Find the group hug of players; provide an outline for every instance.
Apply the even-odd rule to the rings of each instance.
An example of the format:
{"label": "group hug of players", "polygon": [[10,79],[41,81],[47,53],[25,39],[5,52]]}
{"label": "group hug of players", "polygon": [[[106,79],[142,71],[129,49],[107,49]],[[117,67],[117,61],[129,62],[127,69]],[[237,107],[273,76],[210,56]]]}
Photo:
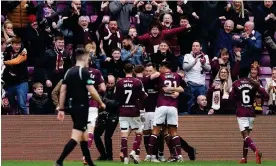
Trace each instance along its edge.
{"label": "group hug of players", "polygon": [[[124,66],[125,78],[117,80],[114,91],[115,99],[119,104],[119,120],[121,135],[121,159],[124,164],[129,164],[131,159],[135,164],[139,163],[140,146],[142,139],[142,135],[144,135],[144,143],[147,155],[145,161],[155,162],[166,161],[163,156],[164,144],[165,139],[171,154],[168,162],[182,162],[183,158],[181,152],[182,147],[188,154],[190,160],[195,160],[196,150],[185,142],[177,133],[178,123],[178,95],[184,91],[186,85],[182,77],[178,74],[171,71],[170,62],[164,61],[159,65],[159,71],[157,71],[154,65],[149,62],[145,67],[139,66],[134,67],[131,63]],[[254,98],[257,92],[267,99],[268,95],[259,83],[245,77],[234,82],[230,96],[230,98],[236,101],[237,109],[237,120],[244,140],[243,151],[243,157],[240,163],[247,163],[247,158],[248,146],[252,149],[256,155],[256,163],[260,164],[262,155],[253,142],[249,135],[253,127],[253,123],[255,115],[252,106],[253,106]],[[90,147],[93,140],[93,135],[95,124],[98,114],[98,107],[104,109],[105,106],[95,93],[97,92],[87,89],[90,93],[92,98],[89,99],[89,109],[87,117],[86,124],[81,131],[84,133],[88,133],[87,146]],[[90,78],[83,81],[85,85],[93,85],[97,91],[103,90],[104,81],[99,71],[92,68],[88,68]],[[128,152],[128,137],[132,131],[135,131],[135,138],[131,152]],[[74,129],[79,129],[75,127],[78,122],[74,121],[75,115],[71,114],[74,125]],[[87,164],[87,159],[91,160],[90,157],[84,155],[84,163]],[[68,90],[68,81],[63,81]],[[87,165],[94,165],[90,161]],[[58,119],[63,119],[58,115]],[[65,74],[64,80],[67,79]],[[63,104],[60,108],[64,108]],[[81,57],[79,60],[83,60]]]}

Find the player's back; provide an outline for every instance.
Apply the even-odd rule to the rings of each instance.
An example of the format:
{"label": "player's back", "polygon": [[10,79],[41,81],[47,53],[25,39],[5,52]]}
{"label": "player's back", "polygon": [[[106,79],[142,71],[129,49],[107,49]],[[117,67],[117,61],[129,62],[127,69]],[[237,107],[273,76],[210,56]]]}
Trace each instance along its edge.
{"label": "player's back", "polygon": [[[70,100],[73,100],[71,104],[78,103],[88,104],[88,91],[86,87],[86,84],[82,78],[85,76],[85,72],[87,75],[88,71],[87,68],[80,68],[79,66],[75,66],[71,68],[70,68],[65,75],[64,82],[66,82],[67,87],[66,94],[66,98]],[[89,80],[87,81],[91,81],[93,80]]]}
{"label": "player's back", "polygon": [[161,74],[159,77],[158,83],[159,89],[159,93],[157,103],[157,107],[164,106],[172,106],[177,108],[178,103],[178,99],[176,98],[170,97],[171,93],[166,93],[163,89],[163,87],[175,87],[175,88],[180,86],[181,85],[183,81],[180,76],[176,73],[170,72],[166,72],[168,73]]}
{"label": "player's back", "polygon": [[146,92],[145,94],[144,89],[142,83],[139,79],[132,77],[125,77],[127,78],[123,78],[116,83],[115,96],[117,102],[118,100],[120,107],[120,117],[135,117],[139,116],[140,112],[139,108],[137,106],[137,101],[139,100],[143,100],[146,96]]}
{"label": "player's back", "polygon": [[[105,82],[104,81],[104,80],[100,71],[96,69],[92,68],[89,68],[88,71],[93,82],[93,85],[98,92],[99,88],[99,85]],[[89,107],[98,107],[98,103],[94,100],[91,97],[90,93],[88,93],[89,99],[90,99],[89,102]]]}
{"label": "player's back", "polygon": [[256,94],[258,90],[258,87],[255,86],[251,83],[249,78],[243,78],[234,82],[232,88],[233,88],[230,94],[230,97],[236,101],[237,109],[236,113],[237,117],[255,117],[254,108],[253,110],[253,105]]}

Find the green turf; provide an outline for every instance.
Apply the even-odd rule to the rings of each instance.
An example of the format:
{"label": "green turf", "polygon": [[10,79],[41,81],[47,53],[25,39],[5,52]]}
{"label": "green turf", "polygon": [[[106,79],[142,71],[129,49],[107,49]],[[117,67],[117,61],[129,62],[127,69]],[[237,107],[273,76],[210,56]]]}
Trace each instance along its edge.
{"label": "green turf", "polygon": [[[140,165],[145,166],[154,166],[152,165],[165,166],[169,165],[174,166],[225,166],[240,165],[235,161],[197,161],[193,162],[187,161],[182,162],[184,163],[146,163],[144,162],[140,163]],[[2,166],[53,166],[53,162],[47,161],[2,161]],[[98,166],[121,166],[125,164],[118,162],[117,162],[96,162],[94,163]],[[82,166],[82,164],[79,160],[78,162],[66,162],[65,161],[64,166]],[[262,164],[262,165],[269,166],[276,166],[276,161],[264,161]],[[244,166],[256,166],[255,162],[251,161],[249,163]],[[132,162],[130,165],[134,165]]]}

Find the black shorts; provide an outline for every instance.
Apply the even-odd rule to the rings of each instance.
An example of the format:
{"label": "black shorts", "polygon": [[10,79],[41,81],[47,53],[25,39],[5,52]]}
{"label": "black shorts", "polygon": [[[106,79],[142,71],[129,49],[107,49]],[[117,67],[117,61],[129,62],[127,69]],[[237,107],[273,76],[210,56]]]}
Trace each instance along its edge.
{"label": "black shorts", "polygon": [[72,108],[69,108],[69,112],[70,112],[73,123],[73,129],[79,130],[84,132],[85,131],[87,130],[88,118],[88,114],[89,106],[79,105],[77,106],[72,106]]}

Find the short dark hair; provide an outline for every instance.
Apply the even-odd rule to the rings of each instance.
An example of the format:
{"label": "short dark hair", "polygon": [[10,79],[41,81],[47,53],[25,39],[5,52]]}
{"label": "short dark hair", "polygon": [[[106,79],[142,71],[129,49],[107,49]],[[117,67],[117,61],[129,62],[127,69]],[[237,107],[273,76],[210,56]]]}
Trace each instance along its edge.
{"label": "short dark hair", "polygon": [[64,36],[60,35],[54,37],[54,41],[63,40],[64,40]]}
{"label": "short dark hair", "polygon": [[199,40],[195,40],[194,42],[193,40],[193,43],[198,42],[201,47],[201,44]]}
{"label": "short dark hair", "polygon": [[188,20],[189,22],[189,20],[188,16],[182,15],[184,16],[181,16],[179,20],[183,20],[181,19],[185,20]]}
{"label": "short dark hair", "polygon": [[129,35],[128,35],[124,37],[124,40],[128,40],[132,41],[133,40],[131,36]]}
{"label": "short dark hair", "polygon": [[88,56],[88,52],[85,52],[87,51],[83,48],[76,48],[75,52],[75,56],[77,60],[81,58],[83,56],[87,54]]}
{"label": "short dark hair", "polygon": [[171,65],[169,61],[164,61],[160,63],[160,67],[164,67],[168,69],[171,69]]}
{"label": "short dark hair", "polygon": [[134,69],[134,72],[137,73],[143,73],[144,71],[144,66],[142,65],[136,65]]}
{"label": "short dark hair", "polygon": [[116,48],[112,50],[112,53],[116,51],[122,52],[121,51],[121,49],[120,48]]}
{"label": "short dark hair", "polygon": [[150,62],[148,62],[145,66],[146,67],[148,67],[153,66],[151,67],[156,68],[156,65],[154,63]]}
{"label": "short dark hair", "polygon": [[133,72],[133,68],[134,68],[132,64],[130,63],[128,63],[124,65],[124,72],[127,73],[132,73]]}

